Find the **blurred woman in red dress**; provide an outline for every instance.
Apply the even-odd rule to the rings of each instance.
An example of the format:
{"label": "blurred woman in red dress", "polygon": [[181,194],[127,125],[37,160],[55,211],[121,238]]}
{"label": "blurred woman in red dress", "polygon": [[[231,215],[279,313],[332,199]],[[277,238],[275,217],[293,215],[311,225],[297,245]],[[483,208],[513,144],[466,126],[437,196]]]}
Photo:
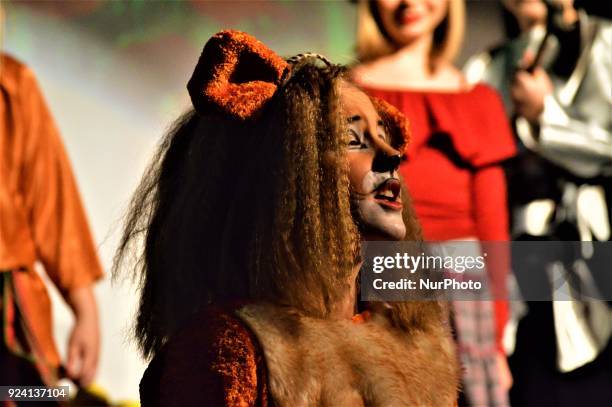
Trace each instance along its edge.
{"label": "blurred woman in red dress", "polygon": [[[452,62],[460,47],[464,28],[464,4],[462,0],[382,0],[360,2],[358,6],[358,39],[357,50],[360,64],[353,69],[353,77],[368,93],[386,100],[400,109],[412,123],[413,141],[407,152],[407,160],[399,169],[408,187],[426,239],[438,241],[454,240],[487,242],[508,240],[508,221],[505,178],[500,164],[514,154],[515,148],[502,103],[495,91],[484,85],[470,86]],[[511,378],[501,344],[503,329],[507,319],[507,303],[501,299],[494,303],[490,301],[455,301],[454,306],[456,335],[464,368],[463,382],[465,401],[471,405],[508,405],[507,391],[511,384]],[[506,257],[502,256],[487,264],[490,286],[503,291],[507,269]]]}

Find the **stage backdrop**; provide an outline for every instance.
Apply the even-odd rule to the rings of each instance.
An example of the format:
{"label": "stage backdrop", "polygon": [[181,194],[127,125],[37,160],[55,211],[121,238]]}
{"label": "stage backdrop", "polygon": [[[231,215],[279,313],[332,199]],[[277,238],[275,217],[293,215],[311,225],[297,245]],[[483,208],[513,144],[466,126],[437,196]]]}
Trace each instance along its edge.
{"label": "stage backdrop", "polygon": [[[6,14],[3,49],[28,64],[35,72],[60,129],[75,171],[104,266],[109,271],[117,243],[120,223],[130,196],[159,139],[174,118],[190,106],[185,86],[206,39],[222,28],[235,28],[252,33],[283,56],[305,51],[321,52],[337,62],[348,63],[353,60],[355,10],[348,1],[108,1],[90,0],[86,1],[27,1],[4,2]],[[138,399],[138,383],[145,365],[140,359],[128,332],[136,302],[135,290],[128,284],[111,283],[109,275],[96,288],[102,327],[102,350],[97,381],[115,399]],[[469,54],[501,40],[502,34],[497,1],[469,1],[470,20],[465,50],[460,62]],[[70,313],[54,291],[53,297],[57,340],[63,355],[72,319]]]}

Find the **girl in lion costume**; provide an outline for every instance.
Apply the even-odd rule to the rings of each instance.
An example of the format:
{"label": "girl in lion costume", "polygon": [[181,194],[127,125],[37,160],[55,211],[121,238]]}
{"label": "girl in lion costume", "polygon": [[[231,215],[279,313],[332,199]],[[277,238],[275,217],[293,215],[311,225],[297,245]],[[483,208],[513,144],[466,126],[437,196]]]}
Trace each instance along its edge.
{"label": "girl in lion costume", "polygon": [[143,355],[151,360],[140,384],[142,405],[313,406],[453,406],[456,400],[458,371],[444,305],[436,301],[375,303],[358,302],[359,249],[364,240],[418,240],[421,234],[396,172],[409,134],[403,116],[388,104],[371,99],[345,79],[345,70],[316,54],[304,54],[284,60],[246,33],[224,30],[208,40],[188,86],[195,110],[184,115],[165,138],[132,203],[115,265],[136,254],[141,293],[135,331]]}

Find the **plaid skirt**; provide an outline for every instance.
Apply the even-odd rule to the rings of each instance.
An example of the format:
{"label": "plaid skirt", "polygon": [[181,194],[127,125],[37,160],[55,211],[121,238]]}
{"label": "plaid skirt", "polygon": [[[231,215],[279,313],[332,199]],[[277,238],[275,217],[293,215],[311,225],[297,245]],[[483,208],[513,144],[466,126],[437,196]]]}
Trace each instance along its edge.
{"label": "plaid skirt", "polygon": [[478,300],[462,301],[457,300],[452,302],[453,314],[453,320],[457,345],[462,366],[462,384],[465,401],[468,406],[509,406],[508,394],[501,385],[496,361],[497,351],[495,340],[495,330],[493,302],[482,299]]}

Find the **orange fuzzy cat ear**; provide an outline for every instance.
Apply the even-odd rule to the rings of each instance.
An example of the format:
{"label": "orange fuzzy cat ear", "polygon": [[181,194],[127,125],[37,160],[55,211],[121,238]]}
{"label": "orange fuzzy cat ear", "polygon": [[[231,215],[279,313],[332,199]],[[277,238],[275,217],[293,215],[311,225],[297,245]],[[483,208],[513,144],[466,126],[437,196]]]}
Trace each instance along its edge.
{"label": "orange fuzzy cat ear", "polygon": [[384,100],[375,97],[371,97],[374,106],[383,120],[388,125],[394,147],[398,149],[403,154],[410,141],[411,136],[410,123],[403,113],[393,106]]}
{"label": "orange fuzzy cat ear", "polygon": [[232,30],[226,30],[215,34],[206,44],[187,87],[195,110],[201,114],[208,114],[214,112],[228,115],[232,118],[240,120],[248,120],[258,113],[275,93],[288,63],[255,38],[245,33]]}

